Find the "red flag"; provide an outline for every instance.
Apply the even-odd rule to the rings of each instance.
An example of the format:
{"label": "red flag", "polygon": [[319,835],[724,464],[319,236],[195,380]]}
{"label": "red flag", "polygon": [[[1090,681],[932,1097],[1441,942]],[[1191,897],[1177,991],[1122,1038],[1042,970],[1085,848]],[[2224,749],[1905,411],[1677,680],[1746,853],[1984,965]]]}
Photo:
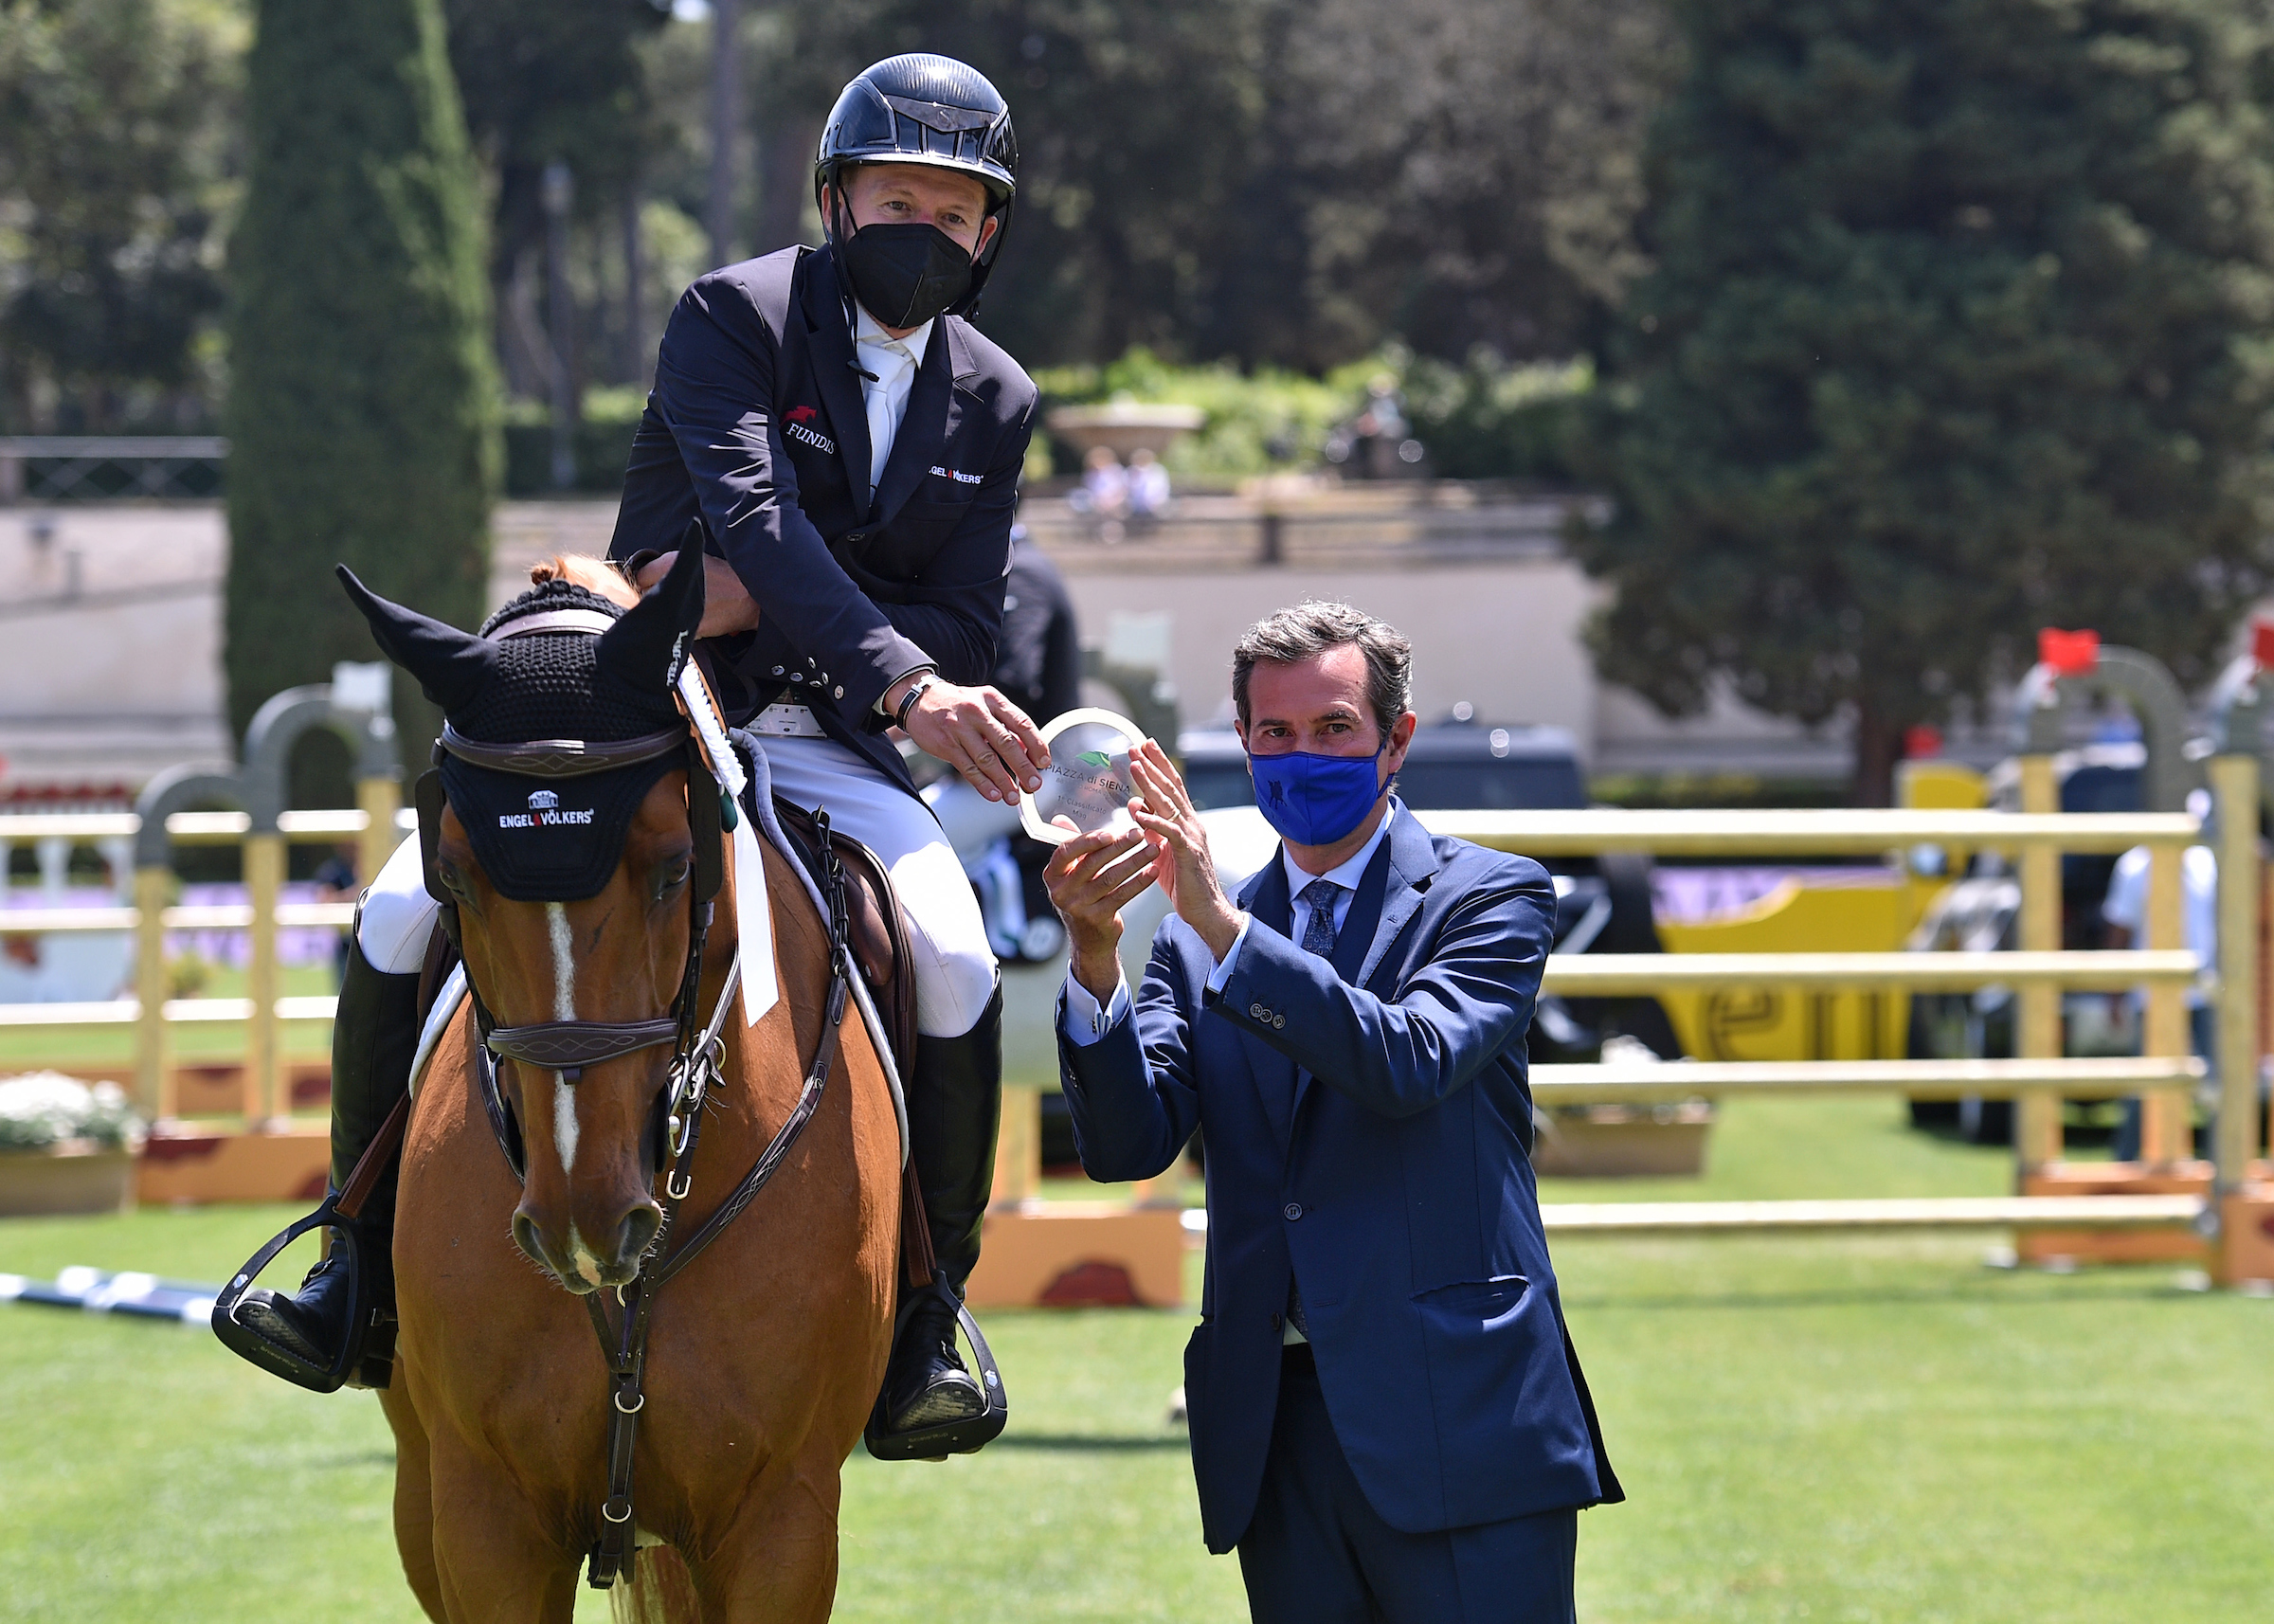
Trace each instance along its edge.
{"label": "red flag", "polygon": [[2100,636],[2094,629],[2070,631],[2047,626],[2039,632],[2039,659],[2062,676],[2084,676],[2096,671],[2099,660]]}
{"label": "red flag", "polygon": [[2257,622],[2253,623],[2251,650],[2253,659],[2260,668],[2274,668],[2274,623]]}

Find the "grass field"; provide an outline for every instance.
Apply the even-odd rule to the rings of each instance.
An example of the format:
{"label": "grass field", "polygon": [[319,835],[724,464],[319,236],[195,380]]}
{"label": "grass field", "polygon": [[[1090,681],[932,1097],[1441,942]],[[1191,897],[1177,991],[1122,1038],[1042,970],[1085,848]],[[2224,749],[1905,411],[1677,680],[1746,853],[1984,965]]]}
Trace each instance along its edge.
{"label": "grass field", "polygon": [[[1589,1621],[1789,1620],[2259,1620],[2274,1615],[2274,1303],[2181,1290],[2169,1268],[2050,1276],[1983,1270],[1984,1236],[1661,1242],[1593,1238],[1558,1247],[1567,1308],[1631,1500],[1581,1519],[1580,1613]],[[392,1448],[375,1404],[360,1395],[317,1398],[260,1376],[190,1329],[10,1307],[0,1326],[0,1619],[284,1621],[414,1619],[386,1523]],[[848,1463],[839,1617],[859,1620],[1236,1620],[1245,1616],[1235,1564],[1204,1556],[1182,1437],[1162,1416],[1190,1314],[1098,1311],[989,1316],[1015,1400],[1011,1432],[982,1455],[937,1467]],[[2006,1184],[2001,1156],[1905,1132],[1891,1101],[1783,1102],[1730,1105],[1705,1181],[1556,1186],[1548,1200],[1995,1193]],[[73,1262],[218,1280],[279,1218],[273,1211],[210,1211],[0,1223],[0,1269],[45,1276]]]}

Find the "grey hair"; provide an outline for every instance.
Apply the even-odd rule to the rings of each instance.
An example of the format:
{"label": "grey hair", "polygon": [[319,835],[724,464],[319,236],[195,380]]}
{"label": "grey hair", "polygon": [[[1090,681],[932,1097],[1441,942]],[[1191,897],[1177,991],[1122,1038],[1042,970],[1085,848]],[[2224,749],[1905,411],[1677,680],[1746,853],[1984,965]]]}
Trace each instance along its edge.
{"label": "grey hair", "polygon": [[1241,636],[1233,653],[1232,689],[1236,713],[1243,726],[1250,721],[1250,680],[1256,663],[1290,664],[1308,659],[1336,647],[1355,644],[1363,654],[1368,670],[1367,697],[1382,736],[1410,707],[1411,641],[1392,626],[1345,603],[1308,599],[1258,621]]}

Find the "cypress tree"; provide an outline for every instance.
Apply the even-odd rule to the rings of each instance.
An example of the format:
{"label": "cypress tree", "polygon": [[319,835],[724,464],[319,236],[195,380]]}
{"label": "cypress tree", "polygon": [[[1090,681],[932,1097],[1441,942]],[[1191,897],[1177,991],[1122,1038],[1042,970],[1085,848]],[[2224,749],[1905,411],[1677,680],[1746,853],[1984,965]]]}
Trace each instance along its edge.
{"label": "cypress tree", "polygon": [[2266,449],[2274,387],[2274,147],[2257,91],[2272,60],[2258,9],[2185,0],[1676,0],[1689,49],[1687,79],[1654,132],[1650,166],[1652,274],[1633,291],[1612,363],[1614,415],[1595,443],[1620,507],[1614,523],[1576,544],[1616,596],[1597,627],[1599,668],[1673,713],[1701,709],[1720,685],[1774,713],[1815,722],[1846,714],[1856,728],[1858,801],[1884,802],[1905,726],[1942,719],[1959,695],[1988,696],[2027,664],[2040,624],[2085,625],[2164,657],[2186,681],[2209,675],[2236,619],[2265,587],[2274,478]]}
{"label": "cypress tree", "polygon": [[[437,0],[261,0],[249,66],[248,194],[228,253],[233,299],[227,485],[231,538],[225,656],[232,724],[240,734],[260,703],[288,685],[326,680],[335,660],[375,659],[368,630],[332,576],[344,561],[376,590],[460,625],[475,625],[483,612],[498,451],[478,186]],[[415,686],[398,678],[395,711],[410,756],[438,724]]]}

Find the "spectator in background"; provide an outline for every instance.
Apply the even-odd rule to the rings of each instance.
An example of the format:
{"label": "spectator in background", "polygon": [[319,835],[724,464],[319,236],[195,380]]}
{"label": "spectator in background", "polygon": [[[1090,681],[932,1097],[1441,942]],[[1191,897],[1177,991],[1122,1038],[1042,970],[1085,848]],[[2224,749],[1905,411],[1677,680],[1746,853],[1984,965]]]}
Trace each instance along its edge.
{"label": "spectator in background", "polygon": [[1068,497],[1070,508],[1095,520],[1098,538],[1110,543],[1121,540],[1125,532],[1124,523],[1129,513],[1129,476],[1110,447],[1098,444],[1087,454],[1082,483]]}
{"label": "spectator in background", "polygon": [[1141,446],[1132,453],[1127,473],[1128,507],[1131,521],[1147,524],[1156,522],[1165,515],[1172,495],[1168,471],[1149,448]]}
{"label": "spectator in background", "polygon": [[[2215,971],[2217,961],[2217,859],[2209,846],[2193,845],[2185,849],[2181,862],[2183,946],[2196,955],[2205,972]],[[2105,946],[2113,950],[2145,946],[2150,849],[2142,845],[2127,851],[2118,859],[2101,912],[2106,926]],[[2191,984],[2185,992],[2193,1052],[2214,1070],[2207,1082],[2215,1085],[2215,1015],[2199,984]],[[2123,1114],[2112,1153],[2117,1161],[2138,1160],[2141,1143],[2141,1107],[2138,1095],[2123,1100]],[[2188,810],[2199,819],[2209,814],[2210,797],[2201,789],[2190,792]],[[2139,993],[2114,995],[2139,1002]]]}

